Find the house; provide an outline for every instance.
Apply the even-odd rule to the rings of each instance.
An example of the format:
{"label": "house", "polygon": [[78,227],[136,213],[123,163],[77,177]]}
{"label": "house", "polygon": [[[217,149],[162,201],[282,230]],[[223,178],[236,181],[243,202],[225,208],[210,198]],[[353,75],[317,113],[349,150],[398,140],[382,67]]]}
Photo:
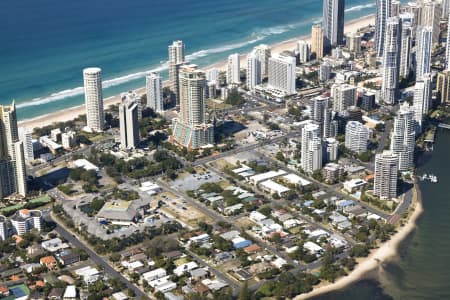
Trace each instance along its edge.
{"label": "house", "polygon": [[304,223],[297,219],[289,219],[283,222],[283,228],[287,230],[298,226]]}
{"label": "house", "polygon": [[199,294],[201,295],[205,295],[209,292],[209,288],[207,286],[200,282],[198,282],[193,286],[193,290]]}
{"label": "house", "polygon": [[199,268],[189,271],[191,278],[195,281],[199,281],[204,279],[208,277],[209,275],[208,271],[203,268]]}
{"label": "house", "polygon": [[202,284],[206,285],[210,290],[214,292],[217,291],[221,290],[223,288],[228,286],[229,285],[222,281],[217,279],[213,280],[209,279],[204,279],[203,281],[202,279]]}
{"label": "house", "polygon": [[31,258],[34,258],[42,255],[46,253],[45,252],[44,248],[40,245],[36,243],[27,248],[27,256]]}
{"label": "house", "polygon": [[83,278],[83,281],[88,285],[90,285],[94,283],[100,279],[101,275],[100,271],[95,268],[91,266],[88,266],[75,270],[75,274],[76,274],[82,278]]}
{"label": "house", "polygon": [[7,286],[5,285],[1,285],[0,288],[0,296],[2,297],[6,297],[10,295],[10,292]]}
{"label": "house", "polygon": [[63,297],[63,300],[76,300],[77,298],[77,294],[76,287],[74,285],[70,285],[66,287]]}
{"label": "house", "polygon": [[333,212],[329,217],[329,219],[331,223],[333,226],[338,226],[336,225],[342,222],[347,221],[349,220],[344,216],[339,213],[335,212]]}
{"label": "house", "polygon": [[55,238],[42,242],[41,245],[44,250],[45,248],[45,250],[53,253],[63,249],[69,248],[69,246],[67,243],[63,243],[61,239],[59,238]]}
{"label": "house", "polygon": [[352,227],[352,223],[350,221],[346,220],[346,221],[341,222],[337,224],[337,228],[340,230],[344,230],[348,229]]}
{"label": "house", "polygon": [[155,280],[166,276],[167,274],[166,270],[161,268],[159,268],[154,270],[143,274],[142,276],[147,282]]}
{"label": "house", "polygon": [[303,246],[303,248],[311,254],[314,255],[318,256],[322,254],[324,251],[324,249],[315,243],[308,241]]}
{"label": "house", "polygon": [[242,209],[244,205],[241,203],[239,203],[228,207],[226,207],[223,209],[223,213],[226,215],[232,215],[236,212],[238,212]]}
{"label": "house", "polygon": [[40,263],[41,265],[46,267],[47,269],[52,270],[57,267],[57,262],[54,256],[47,256],[40,258]]}
{"label": "house", "polygon": [[126,294],[122,292],[117,292],[111,295],[113,300],[127,300],[129,299],[127,295],[126,297]]}
{"label": "house", "polygon": [[257,211],[252,211],[249,216],[249,218],[253,221],[257,223],[259,223],[263,220],[267,218],[266,216],[261,213]]}
{"label": "house", "polygon": [[189,271],[194,269],[198,267],[198,264],[194,262],[188,262],[183,264],[182,264],[173,270],[173,273],[179,277],[180,277],[185,273],[189,272]]}
{"label": "house", "polygon": [[368,183],[364,180],[360,179],[352,179],[347,181],[346,180],[343,184],[343,187],[345,191],[352,194],[359,190],[367,184]]}
{"label": "house", "polygon": [[356,205],[355,201],[351,200],[341,200],[336,202],[336,209],[340,211],[342,211],[347,208],[350,207],[354,206]]}
{"label": "house", "polygon": [[64,289],[62,288],[53,288],[48,295],[48,299],[51,300],[62,300],[64,293]]}
{"label": "house", "polygon": [[272,260],[271,264],[278,268],[279,269],[280,269],[285,265],[287,264],[287,261],[284,259],[280,257],[278,257],[273,261]]}
{"label": "house", "polygon": [[235,249],[239,249],[247,247],[251,245],[252,243],[252,242],[241,237],[238,237],[232,240],[233,246]]}
{"label": "house", "polygon": [[367,210],[358,205],[356,206],[348,207],[344,209],[344,212],[348,214],[348,216],[350,219],[363,217],[363,218],[367,216],[368,212]]}
{"label": "house", "polygon": [[80,255],[78,252],[72,251],[66,251],[62,253],[61,254],[59,257],[59,262],[63,265],[65,266],[76,263],[80,261]]}
{"label": "house", "polygon": [[224,239],[229,241],[234,239],[235,238],[240,236],[240,232],[236,230],[230,230],[232,231],[228,231],[220,235],[220,237],[222,237]]}
{"label": "house", "polygon": [[251,244],[253,245],[248,246],[244,248],[243,247],[244,253],[245,251],[248,255],[249,254],[255,253],[261,250],[261,247],[260,246],[256,244]]}

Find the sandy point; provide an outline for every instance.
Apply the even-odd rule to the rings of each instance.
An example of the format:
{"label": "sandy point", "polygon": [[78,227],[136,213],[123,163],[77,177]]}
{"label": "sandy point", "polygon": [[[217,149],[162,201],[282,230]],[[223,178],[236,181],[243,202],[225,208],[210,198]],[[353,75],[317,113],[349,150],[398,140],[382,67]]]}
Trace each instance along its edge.
{"label": "sandy point", "polygon": [[379,248],[372,250],[369,256],[357,261],[359,262],[353,271],[348,275],[337,280],[336,282],[325,285],[319,286],[312,291],[308,293],[300,295],[294,298],[295,300],[306,299],[326,293],[342,289],[351,284],[363,278],[366,273],[375,269],[385,262],[393,257],[397,256],[397,251],[401,243],[409,234],[413,232],[416,227],[416,221],[423,211],[422,203],[420,197],[420,191],[417,190],[417,184],[414,188],[413,200],[414,210],[407,223],[397,229],[398,231],[392,236],[390,240],[382,244]]}

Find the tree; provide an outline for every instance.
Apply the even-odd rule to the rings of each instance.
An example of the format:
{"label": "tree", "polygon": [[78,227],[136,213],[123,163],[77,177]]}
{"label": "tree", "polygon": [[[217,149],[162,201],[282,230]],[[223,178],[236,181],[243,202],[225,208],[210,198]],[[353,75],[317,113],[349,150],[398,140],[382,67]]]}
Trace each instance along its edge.
{"label": "tree", "polygon": [[250,289],[249,291],[248,283],[246,280],[243,285],[241,287],[239,295],[238,300],[250,300],[252,299]]}

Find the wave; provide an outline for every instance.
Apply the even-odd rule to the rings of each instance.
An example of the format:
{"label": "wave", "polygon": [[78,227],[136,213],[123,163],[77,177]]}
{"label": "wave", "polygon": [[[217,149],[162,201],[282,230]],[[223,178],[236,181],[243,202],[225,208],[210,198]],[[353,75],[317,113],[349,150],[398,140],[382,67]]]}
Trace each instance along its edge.
{"label": "wave", "polygon": [[[270,36],[283,34],[300,26],[310,23],[316,22],[321,19],[310,19],[301,22],[265,28],[254,32],[250,35],[250,39],[246,41],[235,43],[213,48],[200,50],[186,56],[186,61],[192,62],[198,59],[212,54],[216,54],[235,50],[258,43]],[[83,87],[77,87],[75,88],[61,91],[50,95],[50,96],[35,98],[29,101],[17,104],[17,108],[23,108],[46,104],[72,97],[81,95],[85,92]],[[159,66],[153,69],[130,74],[103,81],[102,85],[104,89],[119,85],[142,78],[149,72],[160,72],[168,69],[168,63],[164,62]]]}
{"label": "wave", "polygon": [[376,3],[367,3],[369,4],[359,5],[353,6],[346,9],[345,8],[345,12],[361,11],[361,10],[369,8],[373,8],[376,7]]}

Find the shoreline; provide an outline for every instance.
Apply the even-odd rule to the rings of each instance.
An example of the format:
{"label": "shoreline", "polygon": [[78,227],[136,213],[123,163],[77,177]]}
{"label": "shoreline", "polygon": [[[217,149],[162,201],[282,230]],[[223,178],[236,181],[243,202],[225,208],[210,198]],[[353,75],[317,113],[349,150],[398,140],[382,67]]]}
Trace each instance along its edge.
{"label": "shoreline", "polygon": [[362,258],[356,266],[354,270],[347,275],[338,279],[336,282],[317,287],[308,293],[299,295],[294,298],[296,300],[306,299],[342,289],[360,280],[369,272],[381,266],[382,263],[398,255],[398,249],[400,245],[415,229],[417,220],[423,212],[422,198],[420,188],[416,182],[414,188],[412,204],[414,206],[414,210],[407,221],[403,226],[398,227],[398,231],[387,241],[380,246],[379,248],[372,250],[368,257]]}
{"label": "shoreline", "polygon": [[[74,119],[80,115],[85,114],[85,109],[84,104],[79,105],[62,110],[45,114],[44,115],[28,119],[20,120],[18,123],[19,127],[26,127],[32,129],[38,127],[42,127],[50,125],[54,123],[61,122]],[[375,19],[375,14],[370,14],[366,16],[351,20],[345,24],[344,33],[355,32],[359,29],[370,25],[374,25]],[[290,50],[294,49],[298,40],[310,40],[311,36],[312,35],[308,34],[269,45],[273,53],[278,53],[286,50]],[[120,94],[118,94],[105,99],[104,100],[104,107],[105,109],[112,105],[119,103],[121,99]],[[217,68],[223,71],[226,69],[226,59],[201,68],[206,70],[212,68]],[[245,62],[248,53],[240,55],[241,66],[245,66],[247,62]],[[142,87],[134,90],[141,95],[145,93],[145,87]],[[167,81],[163,82],[165,86]]]}

